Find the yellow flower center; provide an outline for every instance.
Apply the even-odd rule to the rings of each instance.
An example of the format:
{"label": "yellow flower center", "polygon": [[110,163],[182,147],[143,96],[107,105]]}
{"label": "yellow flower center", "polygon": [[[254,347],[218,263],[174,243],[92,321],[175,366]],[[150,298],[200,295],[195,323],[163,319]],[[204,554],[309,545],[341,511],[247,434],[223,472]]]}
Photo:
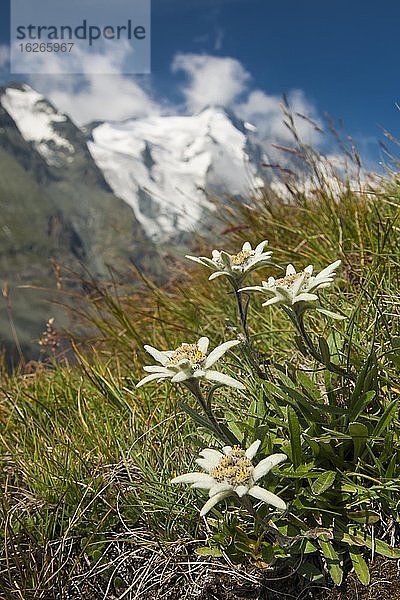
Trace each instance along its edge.
{"label": "yellow flower center", "polygon": [[248,258],[254,254],[254,251],[245,250],[244,252],[243,250],[241,251],[235,255],[230,255],[230,259],[231,265],[236,266],[241,266],[246,262]]}
{"label": "yellow flower center", "polygon": [[[277,286],[288,288],[292,286],[295,282],[302,278],[305,272],[304,271],[300,271],[300,272],[290,275],[288,275],[282,278],[276,280],[274,285]],[[309,275],[307,272],[306,275],[305,280],[309,279]]]}
{"label": "yellow flower center", "polygon": [[234,446],[229,454],[221,458],[217,466],[210,471],[210,475],[219,483],[225,482],[233,486],[242,485],[250,482],[253,469],[252,462],[245,456],[245,451],[238,446]]}
{"label": "yellow flower center", "polygon": [[173,355],[169,359],[167,364],[174,365],[178,363],[183,360],[189,360],[193,364],[197,364],[202,362],[206,358],[206,354],[200,351],[196,344],[190,344],[184,343],[175,350]]}

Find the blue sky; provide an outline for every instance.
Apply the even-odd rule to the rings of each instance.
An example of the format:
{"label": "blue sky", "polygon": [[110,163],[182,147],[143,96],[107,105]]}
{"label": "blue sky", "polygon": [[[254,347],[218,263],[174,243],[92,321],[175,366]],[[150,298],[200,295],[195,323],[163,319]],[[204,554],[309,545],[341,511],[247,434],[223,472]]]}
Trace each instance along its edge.
{"label": "blue sky", "polygon": [[[326,111],[339,123],[343,121],[343,130],[353,136],[368,159],[378,160],[377,139],[383,139],[382,127],[396,136],[399,129],[400,115],[395,103],[399,101],[398,66],[399,62],[398,31],[400,20],[400,4],[395,0],[351,0],[320,1],[314,0],[287,0],[281,3],[264,0],[152,0],[152,73],[150,77],[139,77],[134,80],[136,91],[129,85],[130,77],[119,77],[115,89],[126,95],[138,93],[133,111],[140,111],[145,102],[152,106],[151,110],[190,111],[201,107],[203,101],[218,101],[218,88],[228,90],[224,98],[246,116],[254,116],[262,123],[262,106],[266,107],[265,120],[271,117],[271,103],[283,93],[295,92],[299,106],[320,120]],[[56,76],[49,76],[30,79],[30,83],[60,102],[64,110],[70,106],[91,103],[98,118],[102,92],[107,86],[90,79],[91,93],[74,101],[74,96],[84,83],[83,78],[73,92],[73,75],[68,78],[68,90],[63,89]],[[8,15],[2,0],[0,43],[6,44],[8,36]],[[116,107],[116,117],[126,118],[129,112],[128,99]],[[72,114],[74,118],[85,120],[87,113],[83,110],[82,114]],[[2,77],[3,83],[11,77],[3,67]]]}

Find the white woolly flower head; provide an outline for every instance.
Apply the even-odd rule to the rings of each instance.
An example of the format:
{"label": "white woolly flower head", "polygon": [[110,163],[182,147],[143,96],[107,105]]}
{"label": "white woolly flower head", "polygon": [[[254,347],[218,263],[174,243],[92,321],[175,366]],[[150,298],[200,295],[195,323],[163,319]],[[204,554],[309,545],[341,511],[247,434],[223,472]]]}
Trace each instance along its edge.
{"label": "white woolly flower head", "polygon": [[196,343],[183,343],[177,348],[173,350],[162,351],[148,345],[144,346],[145,350],[161,365],[144,366],[144,370],[150,373],[150,374],[137,383],[136,387],[140,387],[149,382],[155,380],[169,379],[174,383],[178,383],[196,379],[204,379],[223,384],[239,389],[245,389],[244,385],[235,379],[211,368],[228,350],[241,343],[240,340],[232,340],[224,343],[218,346],[208,354],[209,338],[205,337],[201,337]]}
{"label": "white woolly flower head", "polygon": [[[252,286],[243,288],[239,291],[259,291],[269,296],[269,299],[263,303],[263,306],[269,306],[275,304],[285,305],[290,308],[294,307],[297,303],[306,303],[315,301],[319,299],[315,292],[320,289],[329,287],[333,282],[336,275],[335,271],[342,261],[338,260],[331,264],[316,275],[313,274],[314,269],[312,265],[307,266],[304,270],[297,272],[292,264],[287,265],[285,276],[280,278],[271,277],[266,281],[262,281],[262,286]],[[317,310],[335,318],[342,318],[341,316],[326,310],[320,307],[316,307]]]}
{"label": "white woolly flower head", "polygon": [[240,498],[247,494],[265,503],[273,506],[281,510],[286,510],[286,503],[273,493],[257,485],[256,482],[268,473],[272,468],[286,460],[287,456],[283,454],[274,454],[262,460],[254,467],[252,460],[260,447],[261,441],[256,439],[245,451],[239,446],[225,446],[222,452],[209,448],[202,450],[196,462],[206,472],[194,472],[178,476],[171,480],[172,484],[188,483],[193,488],[209,490],[209,499],[202,508],[200,515],[204,517],[217,503],[231,495],[236,495]]}
{"label": "white woolly flower head", "polygon": [[243,280],[244,276],[251,271],[259,267],[269,264],[272,256],[272,251],[263,251],[269,242],[265,239],[253,249],[250,242],[245,242],[240,251],[236,254],[230,254],[222,250],[213,250],[211,258],[201,256],[197,257],[189,255],[185,255],[188,259],[208,267],[215,271],[209,276],[209,281],[221,276],[225,276],[239,282]]}

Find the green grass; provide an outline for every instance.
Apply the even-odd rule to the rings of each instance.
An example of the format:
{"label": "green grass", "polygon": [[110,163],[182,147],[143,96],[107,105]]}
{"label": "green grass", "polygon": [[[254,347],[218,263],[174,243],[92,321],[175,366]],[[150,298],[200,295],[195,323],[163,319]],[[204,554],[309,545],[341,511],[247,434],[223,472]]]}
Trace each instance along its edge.
{"label": "green grass", "polygon": [[[188,418],[179,401],[194,405],[186,390],[166,383],[135,389],[136,382],[143,376],[142,365],[151,362],[142,347],[145,342],[165,350],[207,334],[214,345],[235,336],[239,332],[233,299],[224,281],[207,282],[208,270],[181,262],[171,270],[169,283],[161,288],[132,272],[133,287],[86,282],[92,292],[80,302],[80,316],[91,329],[91,340],[76,341],[76,364],[53,360],[33,374],[2,375],[0,436],[3,466],[0,505],[2,515],[0,589],[5,599],[63,598],[74,584],[81,590],[88,584],[95,599],[108,589],[117,596],[127,590],[133,579],[129,569],[138,548],[149,553],[147,557],[167,555],[179,543],[181,548],[203,546],[210,533],[197,515],[205,494],[169,485],[171,477],[194,468],[193,460],[198,449],[212,443],[212,437]],[[375,355],[375,385],[380,411],[400,396],[399,370],[400,274],[400,186],[395,182],[384,180],[368,194],[346,190],[339,199],[322,186],[311,197],[298,193],[289,205],[271,192],[248,206],[233,203],[224,214],[226,233],[218,245],[232,251],[248,239],[253,243],[268,238],[276,262],[303,268],[310,263],[322,268],[340,257],[343,264],[335,290],[325,295],[324,306],[347,316],[346,321],[335,323],[317,316],[307,320],[312,336],[326,336],[358,372],[367,356]],[[259,297],[253,296],[249,312],[249,328],[267,374],[275,382],[279,369],[290,370],[290,364],[311,369],[315,364],[295,349],[293,328],[280,311],[262,308]],[[227,388],[218,388],[213,400],[217,417],[233,425],[250,422],[263,393],[247,361],[239,362],[232,354],[223,370],[246,382],[246,394],[233,393]],[[400,425],[397,412],[393,416],[388,443],[395,459],[391,470],[398,473]],[[375,509],[398,522],[399,509],[391,494]],[[211,248],[202,240],[197,240],[196,254],[210,255]],[[120,548],[126,553],[125,568],[117,568]],[[256,283],[267,270],[251,275]],[[324,379],[328,391],[335,380]],[[399,535],[394,525],[390,532]]]}

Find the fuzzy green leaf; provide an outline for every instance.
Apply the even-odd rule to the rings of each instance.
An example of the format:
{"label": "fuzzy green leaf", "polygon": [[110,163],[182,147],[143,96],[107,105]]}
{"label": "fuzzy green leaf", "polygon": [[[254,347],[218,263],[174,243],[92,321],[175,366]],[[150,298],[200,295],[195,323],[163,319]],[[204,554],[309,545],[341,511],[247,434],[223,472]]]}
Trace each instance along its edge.
{"label": "fuzzy green leaf", "polygon": [[288,412],[288,422],[289,428],[290,440],[292,459],[295,469],[301,464],[302,460],[301,441],[300,431],[300,426],[298,418],[293,408],[289,406],[287,410]]}
{"label": "fuzzy green leaf", "polygon": [[325,558],[327,563],[328,569],[333,581],[337,585],[341,585],[343,578],[343,571],[340,565],[340,559],[331,542],[319,539],[318,542]]}
{"label": "fuzzy green leaf", "polygon": [[353,441],[354,449],[354,459],[357,460],[368,439],[369,433],[367,426],[365,424],[356,422],[349,423],[348,429]]}
{"label": "fuzzy green leaf", "polygon": [[368,566],[364,558],[360,549],[358,548],[354,548],[349,551],[350,556],[353,566],[355,572],[358,578],[363,585],[367,586],[370,582],[370,574]]}
{"label": "fuzzy green leaf", "polygon": [[394,399],[387,407],[385,411],[378,422],[373,432],[373,437],[379,437],[390,425],[392,420],[397,413],[397,407],[398,401]]}
{"label": "fuzzy green leaf", "polygon": [[324,366],[329,366],[331,363],[330,350],[327,341],[322,337],[318,337],[318,341],[320,353],[323,361]]}
{"label": "fuzzy green leaf", "polygon": [[332,486],[334,482],[336,475],[335,471],[326,471],[328,472],[321,473],[318,477],[313,483],[311,487],[313,494],[317,495],[321,494]]}

